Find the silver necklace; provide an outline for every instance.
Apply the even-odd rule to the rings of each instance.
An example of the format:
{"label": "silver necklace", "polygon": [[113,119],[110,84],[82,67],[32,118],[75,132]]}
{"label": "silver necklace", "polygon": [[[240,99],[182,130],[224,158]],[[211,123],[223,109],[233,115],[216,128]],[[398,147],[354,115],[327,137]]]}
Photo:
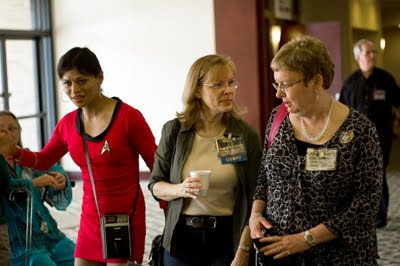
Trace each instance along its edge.
{"label": "silver necklace", "polygon": [[315,136],[314,137],[310,136],[305,127],[302,117],[300,117],[301,128],[302,134],[306,140],[310,141],[311,142],[318,142],[323,136],[324,135],[329,123],[331,116],[333,108],[334,103],[334,99],[332,97],[329,113],[327,119],[323,128],[320,132],[320,133]]}

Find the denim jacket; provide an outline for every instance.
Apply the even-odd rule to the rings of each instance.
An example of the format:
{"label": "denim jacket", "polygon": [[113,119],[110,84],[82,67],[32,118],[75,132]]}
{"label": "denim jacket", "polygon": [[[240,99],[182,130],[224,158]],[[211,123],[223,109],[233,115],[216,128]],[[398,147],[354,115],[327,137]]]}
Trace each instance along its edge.
{"label": "denim jacket", "polygon": [[[239,243],[243,228],[247,224],[251,209],[253,191],[255,187],[261,158],[261,145],[257,134],[245,121],[229,118],[228,124],[224,134],[226,135],[230,133],[233,135],[240,136],[244,139],[247,153],[247,161],[235,163],[235,168],[238,178],[238,190],[233,212],[233,229],[234,251],[238,248]],[[181,183],[181,177],[182,169],[187,159],[191,149],[195,135],[195,131],[194,127],[183,128],[177,118],[169,121],[163,126],[161,139],[155,155],[155,161],[148,187],[152,193],[154,184],[161,181],[177,184]],[[171,240],[173,236],[174,229],[179,219],[183,204],[183,198],[178,198],[168,202],[168,211],[164,233],[163,246],[169,251],[171,251]]]}

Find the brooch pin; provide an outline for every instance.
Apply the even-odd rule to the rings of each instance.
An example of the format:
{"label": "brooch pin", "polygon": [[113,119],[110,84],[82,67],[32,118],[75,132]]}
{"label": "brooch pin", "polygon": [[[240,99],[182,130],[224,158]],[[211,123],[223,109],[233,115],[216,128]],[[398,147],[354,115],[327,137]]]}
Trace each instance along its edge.
{"label": "brooch pin", "polygon": [[110,154],[111,154],[110,147],[108,141],[106,140],[103,145],[101,152],[100,156],[101,155],[102,156],[106,151]]}
{"label": "brooch pin", "polygon": [[349,132],[344,132],[341,137],[340,140],[341,143],[345,144],[350,142],[354,138],[354,134],[353,131],[347,131]]}

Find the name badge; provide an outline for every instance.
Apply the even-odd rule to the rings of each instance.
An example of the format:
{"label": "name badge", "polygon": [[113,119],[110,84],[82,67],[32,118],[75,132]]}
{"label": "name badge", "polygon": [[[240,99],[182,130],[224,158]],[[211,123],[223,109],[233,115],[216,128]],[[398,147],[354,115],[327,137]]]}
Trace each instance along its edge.
{"label": "name badge", "polygon": [[223,164],[229,164],[243,161],[247,161],[247,154],[244,142],[241,136],[232,136],[232,134],[228,134],[227,138],[225,136],[216,140],[216,144],[218,152],[218,155],[221,160],[222,165]]}
{"label": "name badge", "polygon": [[375,90],[373,96],[373,100],[380,101],[384,101],[386,98],[386,91],[384,90]]}
{"label": "name badge", "polygon": [[325,171],[334,170],[336,169],[337,159],[337,149],[318,149],[309,148],[307,149],[306,162],[306,170],[309,171]]}

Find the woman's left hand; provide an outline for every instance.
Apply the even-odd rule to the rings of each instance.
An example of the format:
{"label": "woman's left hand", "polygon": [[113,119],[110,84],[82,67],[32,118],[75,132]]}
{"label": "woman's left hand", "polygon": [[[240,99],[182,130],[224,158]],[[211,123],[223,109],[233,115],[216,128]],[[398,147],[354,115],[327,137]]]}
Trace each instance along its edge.
{"label": "woman's left hand", "polygon": [[250,253],[240,249],[237,250],[234,260],[232,261],[231,266],[247,266],[249,263],[249,259]]}
{"label": "woman's left hand", "polygon": [[54,177],[54,178],[57,182],[59,186],[56,188],[59,190],[64,189],[66,186],[66,177],[62,174],[58,172],[52,171],[47,173],[49,174]]}
{"label": "woman's left hand", "polygon": [[261,243],[270,243],[260,249],[260,252],[263,252],[265,256],[273,256],[274,259],[281,259],[290,256],[294,254],[303,252],[311,247],[305,242],[304,237],[304,233],[302,232],[300,233],[291,235],[279,236],[270,236],[259,239]]}

